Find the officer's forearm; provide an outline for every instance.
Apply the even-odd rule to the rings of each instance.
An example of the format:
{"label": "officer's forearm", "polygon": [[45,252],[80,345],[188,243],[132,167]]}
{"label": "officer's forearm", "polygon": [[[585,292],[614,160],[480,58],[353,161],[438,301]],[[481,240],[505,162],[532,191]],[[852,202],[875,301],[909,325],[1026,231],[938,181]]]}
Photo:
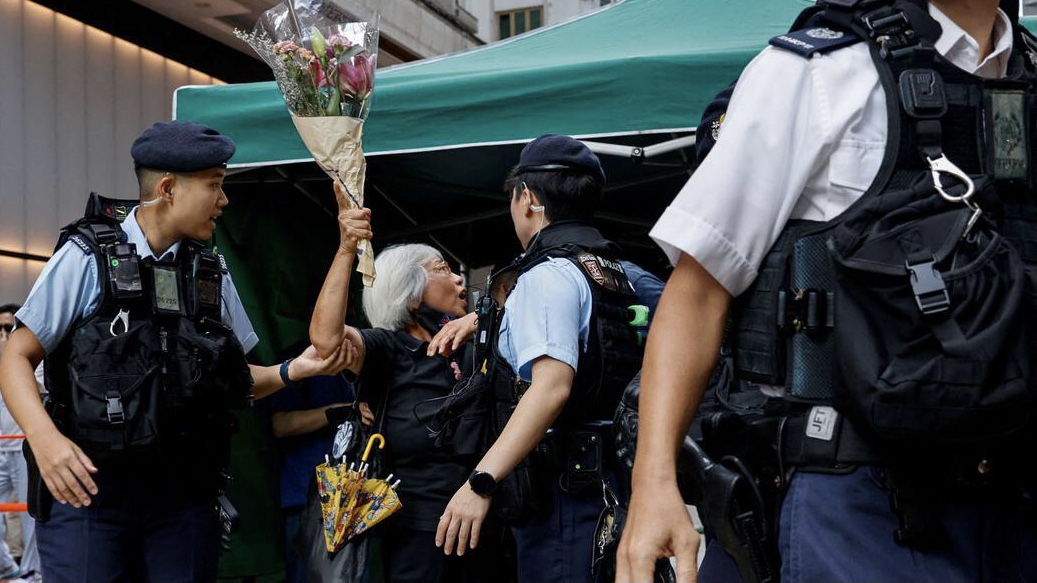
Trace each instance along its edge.
{"label": "officer's forearm", "polygon": [[513,470],[518,463],[533,450],[561,412],[570,395],[574,372],[569,365],[548,357],[542,357],[534,363],[532,371],[532,383],[520,400],[515,410],[501,434],[477,466],[476,469],[490,473],[499,481]]}
{"label": "officer's forearm", "polygon": [[684,254],[670,277],[660,301],[658,314],[654,317],[646,348],[640,393],[637,450],[633,476],[635,487],[640,480],[668,479],[675,476],[677,457],[684,437],[698,406],[719,354],[730,295],[697,261]]}
{"label": "officer's forearm", "polygon": [[0,384],[5,404],[24,433],[31,440],[38,435],[57,430],[42,404],[34,371],[44,356],[44,350],[34,335],[27,329],[23,328],[15,331],[6,346],[0,362]]}
{"label": "officer's forearm", "polygon": [[258,399],[263,398],[285,387],[286,386],[280,376],[279,365],[266,366],[266,367],[250,364],[249,367],[254,383],[251,391],[254,398]]}

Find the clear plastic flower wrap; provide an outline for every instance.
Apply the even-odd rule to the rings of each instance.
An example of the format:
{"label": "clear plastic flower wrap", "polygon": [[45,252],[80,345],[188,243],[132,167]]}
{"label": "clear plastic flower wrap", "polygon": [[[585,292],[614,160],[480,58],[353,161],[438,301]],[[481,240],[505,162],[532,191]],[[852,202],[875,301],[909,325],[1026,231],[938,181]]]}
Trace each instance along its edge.
{"label": "clear plastic flower wrap", "polygon": [[[249,44],[271,68],[300,136],[320,167],[331,177],[342,184],[353,205],[362,207],[366,164],[361,147],[362,127],[371,106],[377,57],[378,22],[352,21],[331,2],[323,0],[285,0],[264,12],[251,33],[235,31],[236,35]],[[375,277],[374,254],[369,241],[361,241],[357,253],[365,285],[371,286]]]}

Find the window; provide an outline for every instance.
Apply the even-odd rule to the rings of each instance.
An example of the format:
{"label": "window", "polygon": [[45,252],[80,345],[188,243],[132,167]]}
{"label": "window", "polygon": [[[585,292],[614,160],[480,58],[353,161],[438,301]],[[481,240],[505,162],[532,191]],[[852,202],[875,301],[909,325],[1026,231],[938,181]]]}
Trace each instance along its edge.
{"label": "window", "polygon": [[542,15],[543,11],[542,7],[534,7],[498,13],[499,33],[499,38],[504,39],[542,26]]}

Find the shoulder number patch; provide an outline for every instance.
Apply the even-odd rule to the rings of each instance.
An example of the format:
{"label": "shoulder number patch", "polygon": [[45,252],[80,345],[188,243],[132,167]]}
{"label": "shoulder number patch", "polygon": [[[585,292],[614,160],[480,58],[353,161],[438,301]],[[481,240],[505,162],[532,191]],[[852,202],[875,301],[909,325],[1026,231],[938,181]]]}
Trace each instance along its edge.
{"label": "shoulder number patch", "polygon": [[825,27],[813,27],[787,33],[770,39],[770,45],[785,49],[805,57],[811,57],[815,54],[823,53],[854,44],[864,39],[854,34]]}
{"label": "shoulder number patch", "polygon": [[68,240],[78,246],[84,253],[88,255],[92,254],[92,251],[89,245],[83,240],[81,236],[77,235],[73,235],[68,238]]}

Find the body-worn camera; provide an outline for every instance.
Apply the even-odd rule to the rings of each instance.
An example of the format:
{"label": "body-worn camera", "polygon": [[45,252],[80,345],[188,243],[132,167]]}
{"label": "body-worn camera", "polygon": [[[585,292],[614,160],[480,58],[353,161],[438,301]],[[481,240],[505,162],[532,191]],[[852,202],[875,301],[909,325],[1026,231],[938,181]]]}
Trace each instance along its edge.
{"label": "body-worn camera", "polygon": [[189,292],[195,319],[207,317],[217,321],[221,320],[221,292],[222,272],[220,264],[215,254],[209,251],[202,251],[195,254],[190,265],[189,282]]}
{"label": "body-worn camera", "polygon": [[134,243],[121,243],[108,246],[105,250],[104,259],[108,267],[109,288],[114,298],[118,300],[131,299],[141,297],[143,293],[143,288],[138,258]]}

